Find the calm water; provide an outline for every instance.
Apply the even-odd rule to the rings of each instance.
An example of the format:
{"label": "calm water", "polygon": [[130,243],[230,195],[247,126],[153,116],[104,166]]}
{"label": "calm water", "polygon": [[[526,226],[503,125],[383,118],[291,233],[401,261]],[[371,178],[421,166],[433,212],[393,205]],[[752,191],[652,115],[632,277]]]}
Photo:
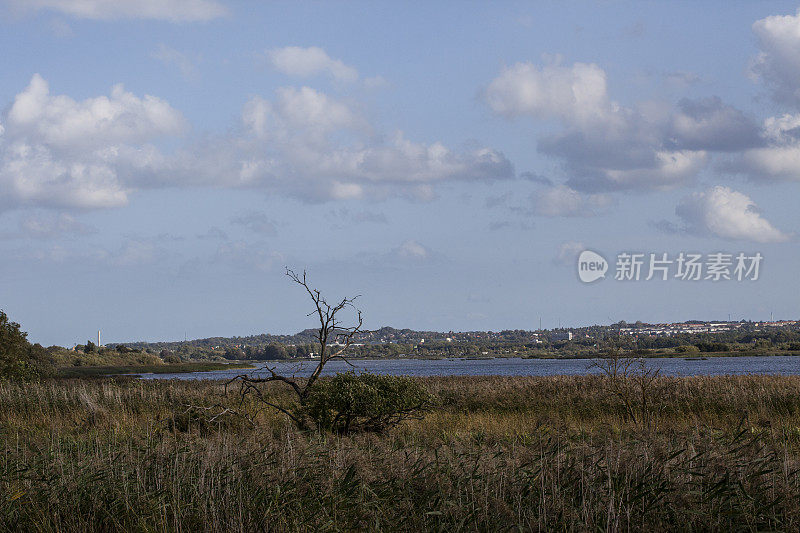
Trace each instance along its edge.
{"label": "calm water", "polygon": [[[592,360],[584,359],[567,360],[504,358],[483,360],[446,359],[442,360],[424,360],[410,359],[353,361],[353,367],[340,360],[328,362],[322,375],[329,375],[349,370],[366,371],[378,374],[424,376],[473,375],[529,376],[578,375],[597,373],[597,368],[591,368]],[[664,375],[678,376],[752,374],[800,374],[800,356],[766,356],[762,357],[712,357],[705,360],[665,359],[648,359],[647,364],[652,367],[658,367]],[[143,379],[229,379],[241,374],[268,377],[268,372],[256,369],[229,370],[176,374],[143,374]],[[316,365],[313,360],[302,363],[269,362],[269,366],[282,375],[308,376]]]}

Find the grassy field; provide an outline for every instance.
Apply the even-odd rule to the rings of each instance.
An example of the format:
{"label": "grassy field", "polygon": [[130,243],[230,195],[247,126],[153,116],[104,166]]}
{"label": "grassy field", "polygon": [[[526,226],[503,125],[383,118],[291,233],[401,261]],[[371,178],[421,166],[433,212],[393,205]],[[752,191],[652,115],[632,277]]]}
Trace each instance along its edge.
{"label": "grassy field", "polygon": [[[422,420],[408,422],[384,434],[331,435],[298,433],[281,417],[224,395],[222,383],[143,381],[129,379],[55,380],[29,385],[0,383],[0,531],[152,531],[413,530],[420,531],[495,530],[656,531],[689,530],[799,530],[800,522],[800,377],[733,377],[659,378],[638,397],[635,383],[588,377],[459,377],[423,379],[425,386],[439,398],[439,405]],[[238,415],[215,416],[225,407],[249,412],[253,423]],[[274,386],[273,396],[285,394]]]}

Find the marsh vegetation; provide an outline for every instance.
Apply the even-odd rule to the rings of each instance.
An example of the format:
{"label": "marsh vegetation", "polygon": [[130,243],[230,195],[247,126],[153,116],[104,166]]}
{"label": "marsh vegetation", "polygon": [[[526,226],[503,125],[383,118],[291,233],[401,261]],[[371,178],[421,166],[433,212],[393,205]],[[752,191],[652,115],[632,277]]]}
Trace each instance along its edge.
{"label": "marsh vegetation", "polygon": [[[453,377],[416,380],[439,401],[423,419],[406,420],[388,431],[339,435],[325,431],[300,431],[283,415],[252,399],[226,393],[222,382],[141,381],[132,379],[54,380],[26,383],[0,383],[0,527],[5,530],[140,530],[218,531],[387,529],[392,530],[724,530],[798,530],[800,516],[800,377],[656,378],[646,408],[614,392],[605,376],[577,377]],[[290,399],[292,393],[278,383],[266,383],[263,391],[278,402]],[[644,408],[648,416],[630,417]]]}

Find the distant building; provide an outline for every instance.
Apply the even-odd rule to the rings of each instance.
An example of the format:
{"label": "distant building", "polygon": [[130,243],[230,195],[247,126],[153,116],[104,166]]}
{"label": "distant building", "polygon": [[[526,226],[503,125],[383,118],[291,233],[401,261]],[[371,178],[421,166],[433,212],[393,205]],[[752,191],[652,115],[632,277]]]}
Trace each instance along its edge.
{"label": "distant building", "polygon": [[570,331],[563,332],[561,331],[558,332],[554,331],[550,334],[550,339],[553,341],[571,341],[573,338],[573,333]]}

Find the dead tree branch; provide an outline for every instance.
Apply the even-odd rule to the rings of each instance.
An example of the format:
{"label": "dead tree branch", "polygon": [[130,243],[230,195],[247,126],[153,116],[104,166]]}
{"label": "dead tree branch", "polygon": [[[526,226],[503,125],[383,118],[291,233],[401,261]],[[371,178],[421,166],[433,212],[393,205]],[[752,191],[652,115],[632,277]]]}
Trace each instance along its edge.
{"label": "dead tree branch", "polygon": [[[356,296],[351,298],[346,297],[334,304],[329,304],[319,291],[310,285],[305,271],[300,274],[286,267],[285,275],[303,288],[314,304],[314,309],[306,316],[316,316],[319,323],[316,337],[319,348],[319,361],[309,377],[304,379],[285,376],[276,372],[276,369],[265,366],[261,369],[269,372],[270,376],[257,378],[242,374],[233,378],[226,383],[225,390],[227,395],[228,386],[234,383],[239,383],[240,404],[250,395],[254,396],[259,402],[286,415],[299,427],[304,428],[306,424],[292,407],[279,405],[268,398],[258,385],[271,382],[284,383],[293,391],[298,404],[302,405],[322,373],[326,364],[333,359],[341,359],[350,364],[345,357],[345,353],[352,343],[355,336],[362,331],[363,321],[362,313],[355,305]],[[355,322],[351,325],[344,325],[341,316],[344,311],[349,309],[355,311]]]}

